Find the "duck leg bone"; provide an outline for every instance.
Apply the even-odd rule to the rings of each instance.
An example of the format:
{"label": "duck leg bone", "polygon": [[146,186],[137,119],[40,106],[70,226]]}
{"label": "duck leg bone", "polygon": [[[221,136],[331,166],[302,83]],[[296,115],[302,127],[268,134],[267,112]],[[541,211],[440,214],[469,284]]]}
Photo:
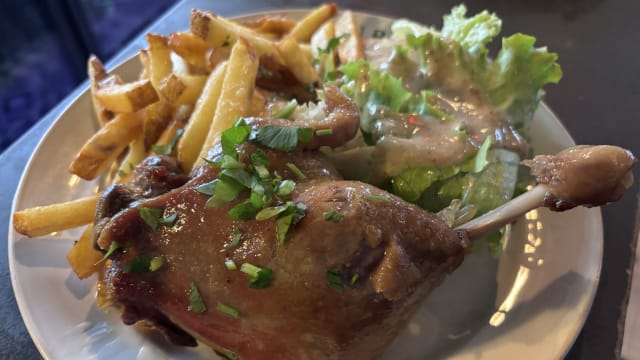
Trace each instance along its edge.
{"label": "duck leg bone", "polygon": [[528,211],[543,206],[555,211],[564,211],[579,205],[589,207],[603,205],[607,203],[617,201],[633,183],[633,177],[631,169],[636,160],[631,152],[616,146],[577,146],[566,149],[555,155],[539,155],[523,163],[531,168],[531,174],[535,177],[538,184],[534,188],[493,210],[456,228],[467,232],[469,238],[478,238],[511,222]]}

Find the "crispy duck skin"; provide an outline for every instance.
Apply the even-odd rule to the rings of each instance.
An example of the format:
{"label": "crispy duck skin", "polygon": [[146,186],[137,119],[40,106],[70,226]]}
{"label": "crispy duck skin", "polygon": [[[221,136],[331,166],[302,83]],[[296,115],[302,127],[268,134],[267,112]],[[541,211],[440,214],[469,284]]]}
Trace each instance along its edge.
{"label": "crispy duck skin", "polygon": [[[184,185],[152,198],[118,202],[125,205],[120,211],[106,210],[95,220],[104,224],[96,238],[96,245],[104,251],[115,241],[123,247],[114,252],[100,282],[107,301],[121,306],[123,322],[127,324],[142,322],[161,330],[173,342],[182,345],[195,345],[194,337],[222,354],[231,351],[243,359],[366,359],[378,356],[394,338],[427,294],[460,265],[469,248],[469,241],[464,231],[453,231],[438,217],[371,185],[354,181],[345,181],[323,155],[316,151],[297,151],[286,153],[262,148],[269,158],[269,168],[287,179],[297,179],[286,164],[293,163],[306,175],[306,179],[297,181],[292,200],[307,205],[306,216],[288,231],[284,244],[279,244],[274,219],[242,221],[230,219],[227,211],[248,196],[242,193],[237,201],[213,208],[205,207],[208,196],[195,191],[196,187],[216,178],[219,170],[206,164],[196,170],[192,179]],[[240,267],[244,262],[273,270],[273,279],[267,288],[255,289],[248,286],[248,276],[237,270],[230,270],[224,265],[228,258]],[[342,112],[333,126],[348,133],[357,128],[357,110],[344,95],[335,92],[336,107],[327,106],[329,119],[333,110]],[[141,218],[138,211],[140,207],[164,209],[164,215],[178,214],[174,226],[161,226],[153,231]],[[137,273],[126,269],[140,254],[152,258],[162,256],[166,262],[158,271]],[[208,309],[202,313],[188,311],[190,283],[196,284]],[[327,142],[334,145],[349,137],[342,131],[335,131],[332,135],[315,142],[319,147]],[[344,286],[341,291],[330,286],[327,276],[328,270],[338,270]],[[246,142],[238,148],[240,159],[245,161],[259,146]],[[239,310],[236,318],[215,310],[219,302]],[[326,221],[323,214],[335,210],[344,215],[340,222]],[[236,228],[243,233],[238,247],[229,246]],[[218,146],[210,154],[213,159],[220,153]],[[105,205],[119,203],[113,198]]]}

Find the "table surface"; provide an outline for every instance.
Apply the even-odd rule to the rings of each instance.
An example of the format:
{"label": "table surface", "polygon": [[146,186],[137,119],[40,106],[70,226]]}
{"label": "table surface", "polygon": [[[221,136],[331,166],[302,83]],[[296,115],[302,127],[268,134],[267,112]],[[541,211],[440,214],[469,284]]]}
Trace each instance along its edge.
{"label": "table surface", "polygon": [[[503,20],[503,35],[518,31],[535,35],[539,42],[559,54],[564,76],[560,86],[549,86],[546,101],[562,121],[577,142],[583,144],[617,144],[640,154],[640,144],[636,140],[640,130],[640,122],[636,118],[640,111],[640,53],[636,44],[640,36],[640,25],[635,18],[640,11],[640,2],[629,1],[583,0],[529,2],[524,0],[514,1],[496,1],[480,0],[468,5],[471,13],[487,8],[497,13]],[[603,214],[605,243],[602,274],[594,304],[584,327],[568,355],[567,359],[610,359],[620,352],[624,317],[630,281],[629,270],[634,260],[637,183],[620,202],[604,207]],[[12,199],[21,175],[31,153],[46,130],[68,104],[86,87],[86,82],[72,93],[0,156],[0,173],[2,177],[0,190],[0,226],[2,239],[6,241]],[[11,289],[6,247],[0,247],[0,316],[3,320],[0,326],[0,359],[31,359],[40,357],[23,324]],[[211,9],[226,16],[271,9],[311,7],[319,2],[299,0],[226,1],[218,0],[187,0],[179,3],[147,29],[158,33],[168,33],[188,26],[188,13],[191,8]],[[441,17],[458,1],[376,0],[338,1],[341,7],[398,17],[407,17],[424,23],[441,24]],[[142,36],[138,37],[107,64],[110,68],[146,45]]]}

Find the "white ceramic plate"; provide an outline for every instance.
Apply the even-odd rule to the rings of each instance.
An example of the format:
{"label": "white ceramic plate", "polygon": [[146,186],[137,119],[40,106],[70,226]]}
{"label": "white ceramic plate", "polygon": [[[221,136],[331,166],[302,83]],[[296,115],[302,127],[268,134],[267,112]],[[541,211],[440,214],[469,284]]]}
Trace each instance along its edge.
{"label": "white ceramic plate", "polygon": [[[515,224],[504,255],[498,263],[484,253],[475,253],[428,298],[401,335],[384,355],[384,359],[413,359],[436,358],[467,359],[555,359],[563,357],[573,342],[584,322],[592,302],[599,276],[602,252],[602,226],[600,210],[579,208],[565,213],[554,213],[544,210],[533,211]],[[203,359],[213,357],[212,352],[206,348],[186,349],[168,346],[153,336],[123,325],[115,311],[104,313],[94,306],[94,279],[79,281],[66,263],[65,255],[79,235],[79,230],[65,231],[40,238],[28,239],[16,233],[10,225],[9,234],[9,257],[12,283],[23,319],[36,345],[44,357],[50,359]],[[96,129],[93,120],[90,96],[87,90],[75,100],[48,130],[33,154],[25,170],[13,203],[13,210],[70,200],[96,191],[97,183],[81,181],[67,172],[68,163],[84,142]],[[553,153],[575,143],[550,109],[542,105],[535,115],[532,130],[532,145],[537,153]],[[358,14],[366,35],[381,35],[389,25],[389,19],[365,14]],[[116,71],[126,79],[134,79],[140,69],[136,58],[117,67]],[[288,11],[293,16],[301,16],[303,11]]]}

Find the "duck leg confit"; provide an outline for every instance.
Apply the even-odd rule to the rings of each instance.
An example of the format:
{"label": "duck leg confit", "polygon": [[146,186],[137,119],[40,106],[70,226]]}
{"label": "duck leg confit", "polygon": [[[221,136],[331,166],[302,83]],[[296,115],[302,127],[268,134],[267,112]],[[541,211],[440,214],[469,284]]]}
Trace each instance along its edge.
{"label": "duck leg confit", "polygon": [[[598,205],[618,199],[629,184],[629,171],[635,160],[629,152],[616,147],[576,147],[554,156],[538,156],[529,163],[541,186],[480,219],[452,230],[437,216],[367,183],[345,180],[316,148],[322,145],[339,146],[356,134],[358,121],[357,107],[335,88],[325,88],[325,112],[328,120],[303,124],[315,130],[310,140],[287,152],[271,149],[260,142],[260,135],[239,144],[230,158],[223,144],[213,148],[208,159],[223,161],[216,166],[204,164],[186,178],[173,158],[151,157],[137,167],[129,184],[106,189],[96,212],[95,246],[108,253],[109,261],[101,277],[99,292],[104,301],[120,307],[124,324],[142,323],[162,331],[170,341],[180,345],[196,346],[196,338],[231,359],[368,359],[378,356],[398,333],[425,297],[462,263],[470,248],[470,239],[514,219],[518,215],[539,205],[561,210],[578,205]],[[232,174],[232,164],[249,167],[256,163],[254,180],[268,178],[276,192],[295,181],[293,190],[271,200],[274,216],[253,216],[248,221],[228,215],[231,209],[243,209],[257,189],[245,187],[234,200],[210,203],[225,176]],[[247,119],[245,125],[258,129],[271,126],[271,130],[291,128],[301,123],[274,119]],[[316,130],[333,129],[329,135],[318,136]]]}

